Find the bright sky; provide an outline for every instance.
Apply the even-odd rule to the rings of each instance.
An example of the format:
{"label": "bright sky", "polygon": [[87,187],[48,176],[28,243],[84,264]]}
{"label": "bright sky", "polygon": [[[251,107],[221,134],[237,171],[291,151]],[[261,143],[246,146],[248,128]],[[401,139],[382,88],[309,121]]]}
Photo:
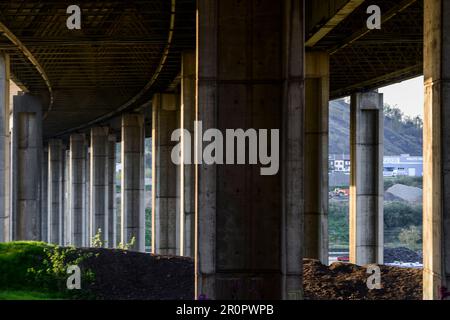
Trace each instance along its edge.
{"label": "bright sky", "polygon": [[11,79],[10,84],[10,110],[12,110],[13,98],[13,96],[18,94],[19,90],[20,92],[21,90]]}
{"label": "bright sky", "polygon": [[397,105],[397,106],[406,116],[414,117],[418,115],[423,119],[424,92],[423,81],[423,76],[416,78],[399,83],[395,84],[385,87],[379,89],[379,92],[384,94],[384,102],[389,104],[393,106]]}

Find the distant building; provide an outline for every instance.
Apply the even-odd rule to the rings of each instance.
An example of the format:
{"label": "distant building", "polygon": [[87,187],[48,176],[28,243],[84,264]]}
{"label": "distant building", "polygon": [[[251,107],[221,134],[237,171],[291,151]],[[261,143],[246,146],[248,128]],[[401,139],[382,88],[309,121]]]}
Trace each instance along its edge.
{"label": "distant building", "polygon": [[[394,176],[408,176],[419,177],[423,176],[423,157],[419,156],[411,156],[408,154],[403,154],[398,156],[385,156],[383,162],[383,175],[387,177]],[[329,172],[334,173],[342,173],[346,174],[350,173],[351,163],[350,159],[350,155],[342,154],[335,154],[333,155],[329,155]]]}
{"label": "distant building", "polygon": [[337,154],[333,155],[329,155],[329,170],[332,172],[345,172],[349,173],[350,171],[350,163],[351,163],[350,159],[350,155],[342,154]]}
{"label": "distant building", "polygon": [[408,154],[403,154],[399,156],[385,156],[384,161],[383,168],[384,166],[383,175],[386,176],[414,176],[419,177],[423,176],[423,157],[415,156],[411,156]]}

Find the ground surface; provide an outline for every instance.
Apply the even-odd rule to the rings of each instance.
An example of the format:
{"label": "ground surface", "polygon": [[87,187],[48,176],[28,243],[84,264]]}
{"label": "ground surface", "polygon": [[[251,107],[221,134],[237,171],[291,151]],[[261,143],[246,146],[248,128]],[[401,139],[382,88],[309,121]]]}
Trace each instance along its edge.
{"label": "ground surface", "polygon": [[422,270],[416,269],[380,266],[381,272],[381,284],[382,288],[378,290],[369,290],[367,286],[367,280],[370,275],[365,267],[361,267],[351,264],[338,262],[334,263],[330,266],[325,266],[316,260],[304,259],[304,284],[305,298],[313,300],[361,300],[418,300],[422,299]]}
{"label": "ground surface", "polygon": [[[88,270],[95,275],[90,281],[81,278],[82,290],[89,295],[81,295],[77,298],[112,299],[139,299],[143,300],[190,299],[194,296],[194,264],[192,259],[179,257],[162,256],[117,250],[91,249],[71,249],[70,253],[65,255],[66,259],[72,259],[73,255],[83,257],[79,263],[83,273]],[[304,259],[304,285],[305,299],[422,299],[422,270],[381,266],[381,278],[382,290],[369,290],[366,283],[369,276],[365,268],[343,263],[335,263],[330,266],[325,266],[315,260]],[[0,245],[0,295],[0,299],[70,299],[65,288],[67,265],[63,265],[59,273],[49,273],[44,281],[29,274],[30,267],[39,270],[47,270],[45,248],[55,248],[41,243],[9,243]],[[51,255],[53,261],[59,261],[60,255]],[[42,290],[42,283],[48,287],[47,291]],[[51,269],[61,264],[55,263]]]}
{"label": "ground surface", "polygon": [[[95,271],[96,280],[92,287],[97,297],[107,299],[189,299],[194,296],[193,261],[187,258],[173,257],[164,257],[119,251],[96,250],[101,253],[87,264]],[[304,259],[304,274],[305,297],[309,299],[319,300],[324,299],[386,299],[391,300],[398,299],[402,300],[421,299],[422,295],[422,273],[421,269],[415,269],[381,266],[381,281],[382,289],[376,290],[369,290],[367,286],[367,279],[370,275],[366,273],[366,268],[344,263],[335,263],[328,267],[315,260]]]}
{"label": "ground surface", "polygon": [[89,288],[94,295],[100,299],[156,299],[160,300],[175,299],[191,299],[194,295],[194,264],[192,259],[179,257],[161,256],[118,250],[92,249],[87,249],[83,251],[91,252],[95,254],[82,263],[83,267],[91,269],[95,275],[95,279]]}

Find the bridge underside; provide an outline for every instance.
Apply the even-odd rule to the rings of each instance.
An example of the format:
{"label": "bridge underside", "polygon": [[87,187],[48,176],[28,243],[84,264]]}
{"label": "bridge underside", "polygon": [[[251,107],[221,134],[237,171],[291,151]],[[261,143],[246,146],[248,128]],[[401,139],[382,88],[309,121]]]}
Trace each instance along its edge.
{"label": "bridge underside", "polygon": [[[122,112],[137,108],[149,101],[154,93],[169,90],[180,74],[181,62],[181,52],[195,48],[195,0],[179,0],[171,2],[166,0],[138,1],[84,1],[82,5],[82,30],[69,30],[66,25],[67,16],[67,3],[56,1],[19,0],[0,3],[0,20],[4,36],[0,40],[0,49],[9,54],[11,61],[11,76],[23,89],[42,98],[44,107],[44,136],[48,138],[86,128],[95,123],[104,123]],[[330,99],[338,98],[356,91],[375,88],[422,74],[423,14],[423,1],[400,1],[394,5],[388,0],[376,1],[366,1],[349,12],[343,20],[321,38],[316,38],[313,45],[307,43],[307,49],[330,52]],[[320,33],[339,8],[340,2],[335,0],[334,5],[306,4],[306,39]],[[383,24],[381,30],[368,30],[366,26],[367,15],[366,8],[373,4],[379,5],[383,14]],[[42,69],[36,67],[24,52],[24,46]],[[8,36],[10,32],[21,44],[14,43]],[[172,35],[169,33],[172,18],[174,26]]]}
{"label": "bridge underside", "polygon": [[[60,1],[3,1],[0,5],[0,19],[4,35],[1,39],[0,48],[10,56],[12,78],[29,92],[42,97],[46,117],[44,121],[44,137],[52,137],[68,130],[73,130],[95,120],[104,123],[116,114],[139,107],[150,99],[153,93],[162,91],[168,88],[180,72],[181,54],[183,50],[195,48],[195,1],[178,0],[173,2],[165,0],[141,1],[82,1],[80,5],[82,9],[82,28],[78,30],[69,30],[66,25],[68,4]],[[24,55],[24,46],[42,69],[32,63],[30,56]],[[21,44],[14,43],[8,36],[10,32]]]}
{"label": "bridge underside", "polygon": [[[443,0],[335,0],[319,1],[187,0],[81,1],[81,29],[69,30],[66,24],[68,4],[62,1],[17,0],[0,2],[0,182],[0,240],[40,239],[64,245],[90,246],[98,231],[105,246],[116,247],[118,242],[131,243],[130,250],[145,251],[144,174],[144,137],[152,137],[152,249],[154,253],[186,255],[197,259],[197,294],[215,298],[271,299],[302,299],[302,257],[318,258],[326,264],[328,251],[328,100],[351,95],[351,153],[350,258],[356,264],[383,263],[383,190],[382,177],[383,141],[383,98],[375,88],[425,74],[427,92],[424,136],[425,167],[424,210],[425,298],[439,298],[439,288],[448,285],[449,252],[447,247],[450,227],[446,225],[447,179],[439,180],[447,165],[445,111],[450,107],[447,92],[448,67],[444,58],[450,46],[443,32],[449,32],[450,6]],[[280,129],[279,171],[273,175],[261,176],[259,165],[175,164],[170,160],[174,143],[170,135],[177,128],[186,129],[179,139],[185,148],[195,134],[194,120],[202,121],[204,133],[207,129]],[[121,141],[121,209],[115,207],[116,145]],[[381,29],[367,29],[368,8],[374,4],[381,9]],[[9,80],[16,82],[24,93],[14,96],[9,107]],[[189,152],[181,149],[182,159]]]}

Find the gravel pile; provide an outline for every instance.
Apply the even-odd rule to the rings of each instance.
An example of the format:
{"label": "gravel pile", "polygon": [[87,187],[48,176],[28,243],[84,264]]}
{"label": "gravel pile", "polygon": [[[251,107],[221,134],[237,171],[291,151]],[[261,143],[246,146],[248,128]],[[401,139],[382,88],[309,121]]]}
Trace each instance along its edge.
{"label": "gravel pile", "polygon": [[397,184],[386,190],[384,197],[386,201],[400,201],[418,204],[422,202],[423,193],[422,189],[415,187],[408,186],[401,184]]}

